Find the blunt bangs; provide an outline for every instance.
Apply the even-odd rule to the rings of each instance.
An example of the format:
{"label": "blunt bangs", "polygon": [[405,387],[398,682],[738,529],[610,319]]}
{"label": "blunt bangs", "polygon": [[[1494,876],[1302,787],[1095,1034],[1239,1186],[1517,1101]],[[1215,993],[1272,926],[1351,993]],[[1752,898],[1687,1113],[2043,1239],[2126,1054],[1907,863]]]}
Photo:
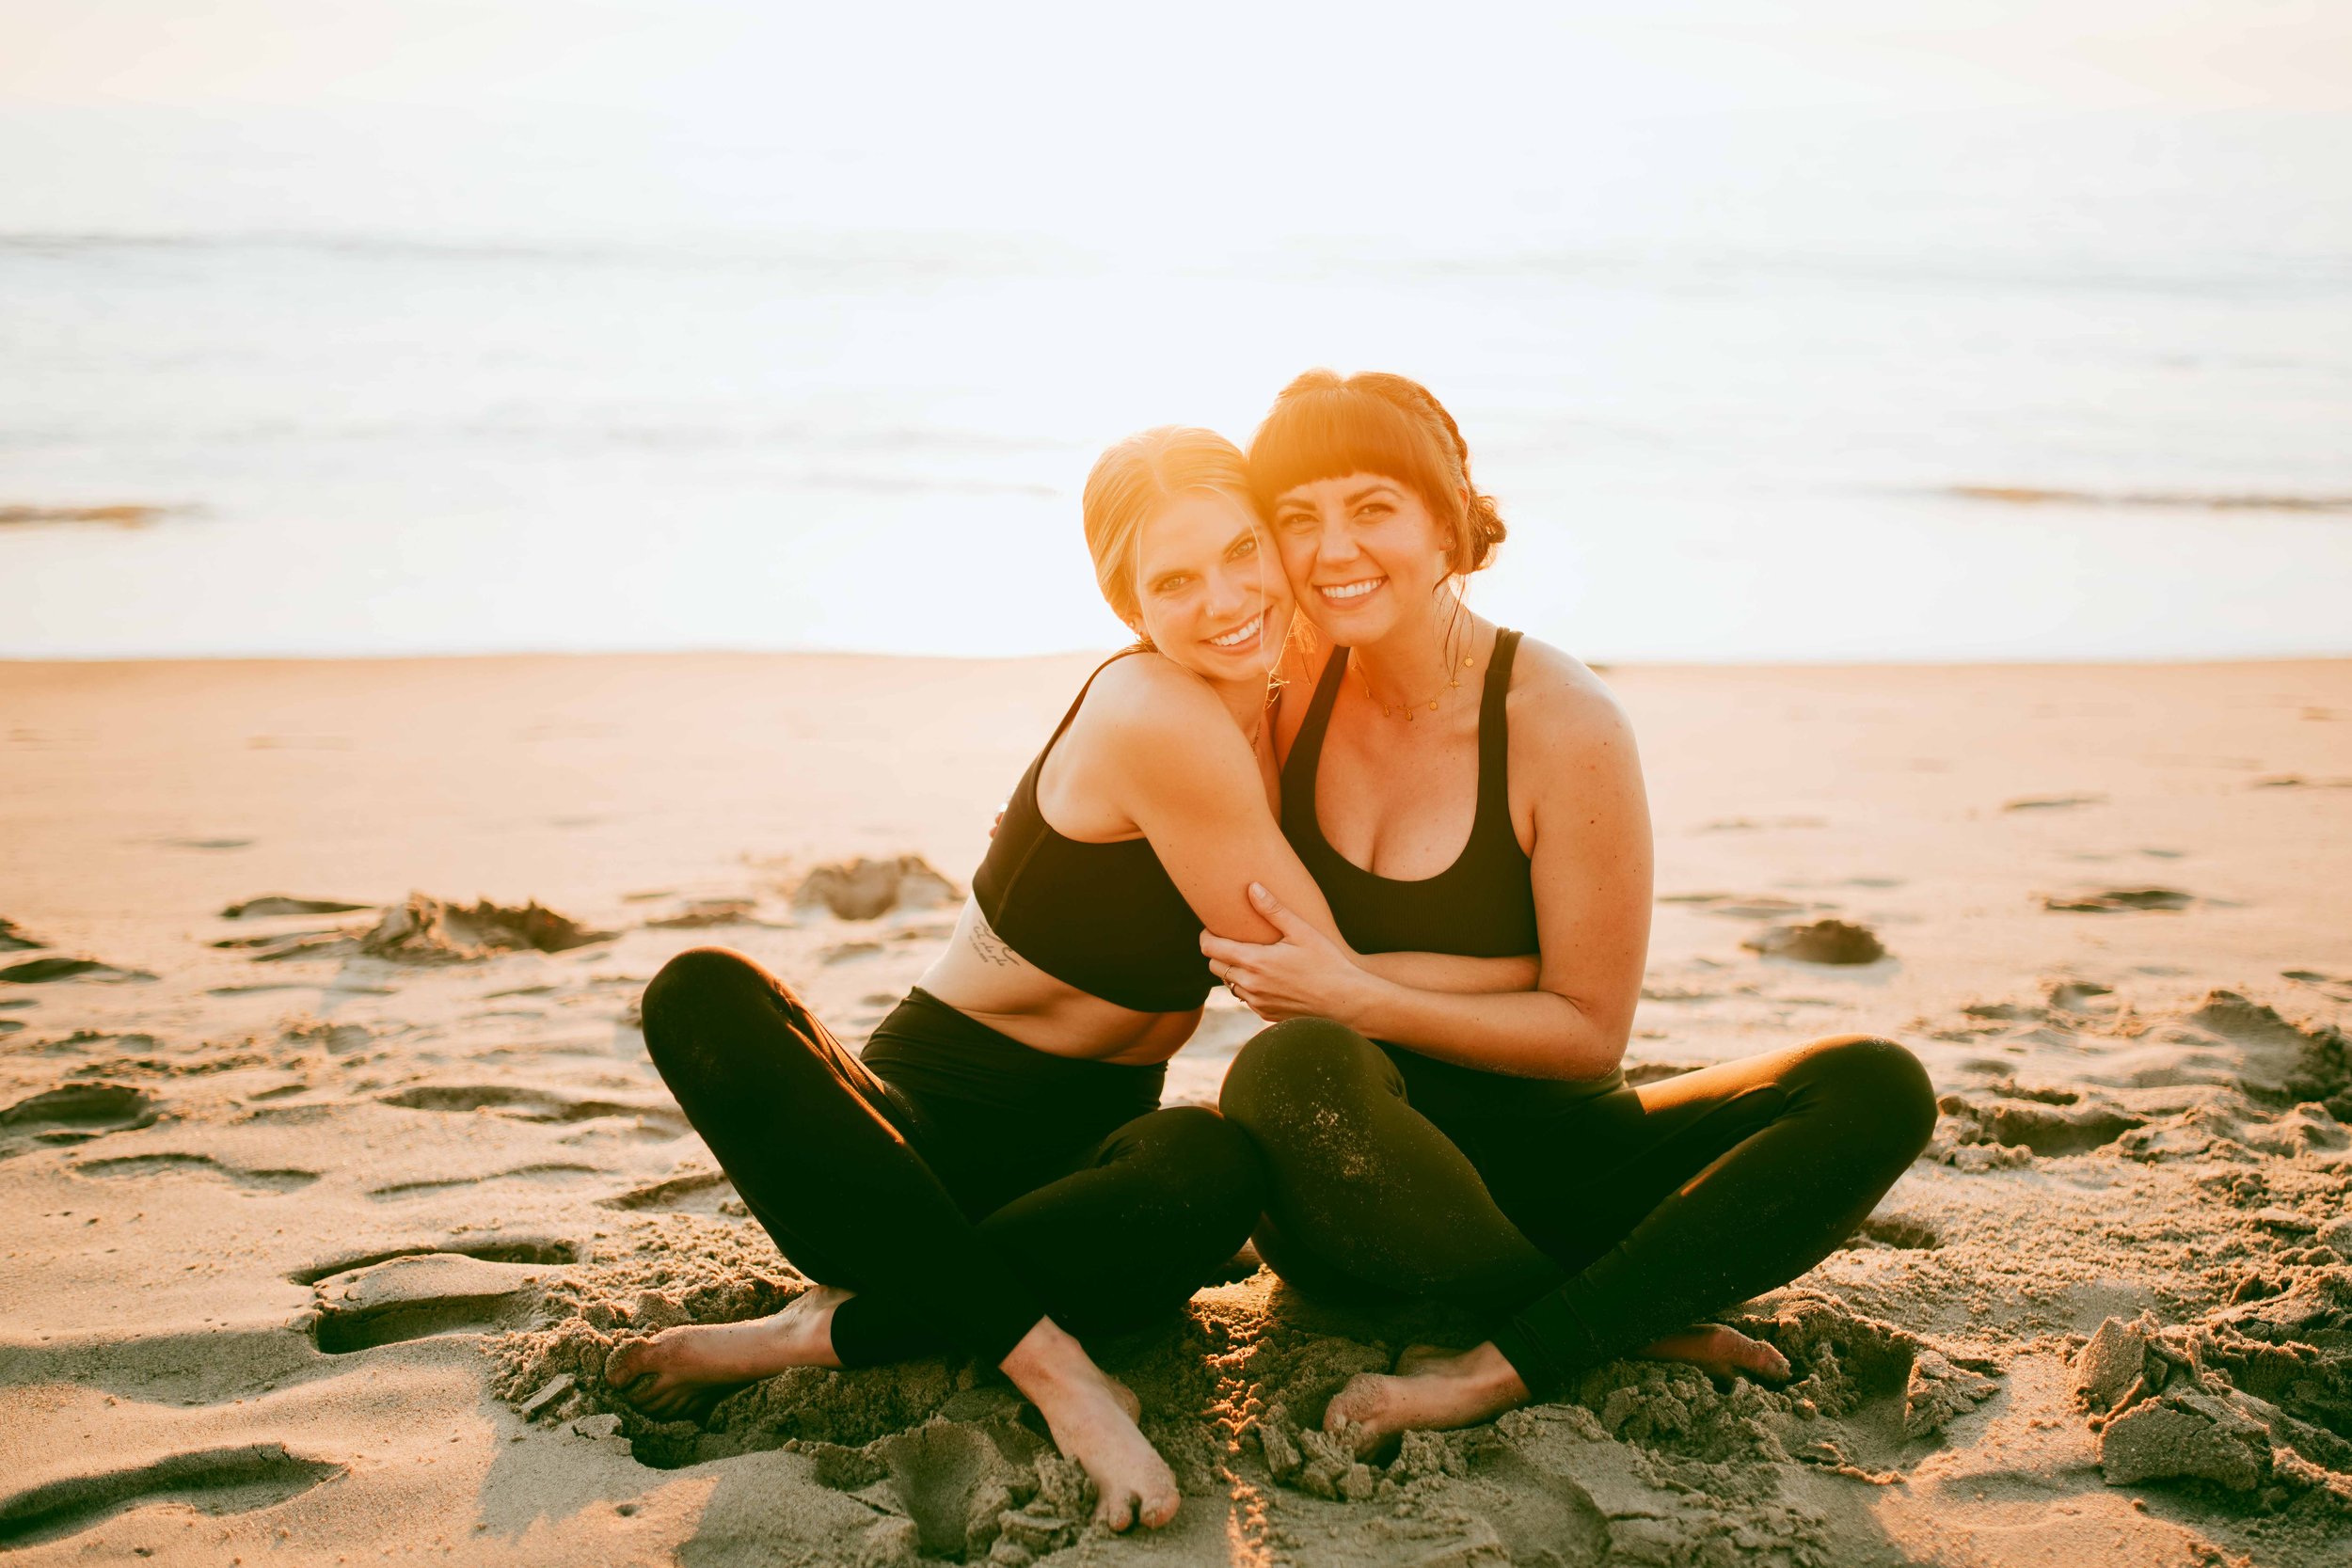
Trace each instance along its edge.
{"label": "blunt bangs", "polygon": [[1249,480],[1261,513],[1270,519],[1279,498],[1300,485],[1357,473],[1376,474],[1409,485],[1441,525],[1459,510],[1426,426],[1387,398],[1341,384],[1288,394],[1281,399],[1254,434],[1248,452]]}

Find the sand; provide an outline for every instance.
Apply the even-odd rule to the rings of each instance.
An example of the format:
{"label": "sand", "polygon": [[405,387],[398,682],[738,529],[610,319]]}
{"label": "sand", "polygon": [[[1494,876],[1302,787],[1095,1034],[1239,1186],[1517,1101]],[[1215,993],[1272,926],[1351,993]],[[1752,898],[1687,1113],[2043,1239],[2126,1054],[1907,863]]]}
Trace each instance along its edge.
{"label": "sand", "polygon": [[[1263,1272],[1206,1288],[1181,1320],[1098,1349],[1136,1389],[1187,1496],[1169,1531],[1123,1540],[1084,1527],[1085,1487],[999,1375],[953,1362],[776,1378],[726,1400],[702,1423],[652,1424],[615,1404],[599,1375],[609,1346],[662,1324],[769,1311],[800,1289],[666,1097],[634,1026],[638,990],[670,953],[706,942],[739,947],[793,978],[848,1037],[871,1028],[944,936],[994,808],[1086,668],[1082,659],[969,662],[752,656],[0,667],[0,1549],[24,1561],[899,1563],[927,1559],[1078,1563],[2341,1563],[2352,1543],[2352,665],[1610,671],[1644,743],[1659,837],[1659,915],[1631,1065],[1652,1075],[1841,1031],[1890,1033],[1920,1052],[1945,1098],[1936,1140],[1845,1251],[1733,1317],[1786,1352],[1800,1378],[1777,1391],[1643,1362],[1596,1370],[1568,1400],[1355,1463],[1315,1430],[1329,1393],[1416,1339],[1470,1343],[1478,1326],[1429,1311],[1352,1316],[1302,1301]],[[1171,1098],[1205,1102],[1252,1020],[1222,999],[1171,1075]]]}

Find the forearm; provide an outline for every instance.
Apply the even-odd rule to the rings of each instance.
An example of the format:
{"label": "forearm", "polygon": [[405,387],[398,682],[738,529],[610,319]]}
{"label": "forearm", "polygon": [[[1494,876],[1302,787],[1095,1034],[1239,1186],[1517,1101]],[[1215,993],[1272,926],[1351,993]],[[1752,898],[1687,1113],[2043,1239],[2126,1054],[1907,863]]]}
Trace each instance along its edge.
{"label": "forearm", "polygon": [[1400,1045],[1438,1060],[1511,1076],[1560,1080],[1596,1079],[1617,1068],[1625,1051],[1627,1029],[1596,1018],[1569,998],[1544,990],[1476,994],[1449,993],[1375,978],[1345,1022],[1368,1037]]}
{"label": "forearm", "polygon": [[1401,987],[1452,994],[1477,994],[1529,991],[1535,987],[1540,974],[1540,958],[1535,954],[1486,958],[1438,953],[1396,952],[1356,956],[1356,961],[1369,973]]}

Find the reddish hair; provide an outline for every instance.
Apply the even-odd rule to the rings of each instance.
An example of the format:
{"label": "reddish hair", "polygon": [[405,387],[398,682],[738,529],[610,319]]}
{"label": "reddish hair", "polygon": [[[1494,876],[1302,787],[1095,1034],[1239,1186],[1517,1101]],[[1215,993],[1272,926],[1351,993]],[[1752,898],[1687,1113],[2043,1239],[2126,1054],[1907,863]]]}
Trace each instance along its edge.
{"label": "reddish hair", "polygon": [[1406,483],[1417,493],[1449,539],[1449,569],[1460,575],[1486,567],[1507,531],[1492,498],[1477,491],[1470,477],[1470,452],[1452,416],[1425,388],[1406,376],[1364,372],[1345,378],[1328,369],[1309,370],[1285,387],[1252,438],[1248,452],[1249,480],[1261,512],[1270,516],[1278,498],[1299,485],[1355,473],[1377,474]]}

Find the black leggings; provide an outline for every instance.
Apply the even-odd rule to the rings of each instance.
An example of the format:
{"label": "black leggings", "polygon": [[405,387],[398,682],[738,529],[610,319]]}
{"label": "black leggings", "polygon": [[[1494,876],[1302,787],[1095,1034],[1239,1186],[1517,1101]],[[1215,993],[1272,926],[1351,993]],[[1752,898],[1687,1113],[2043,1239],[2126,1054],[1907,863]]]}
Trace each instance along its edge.
{"label": "black leggings", "polygon": [[1924,1146],[1936,1119],[1934,1094],[1916,1057],[1892,1041],[1854,1035],[1631,1086],[1614,1079],[1601,1088],[1483,1074],[1442,1075],[1479,1086],[1434,1106],[1408,1104],[1405,1077],[1385,1048],[1333,1022],[1301,1018],[1266,1029],[1241,1050],[1225,1079],[1221,1107],[1260,1144],[1272,1190],[1259,1251],[1278,1272],[1307,1290],[1363,1294],[1402,1291],[1475,1302],[1510,1315],[1491,1338],[1537,1397],[1556,1396],[1581,1372],[1802,1275],[1846,1240]]}
{"label": "black leggings", "polygon": [[674,958],[648,985],[642,1008],[647,1050],[681,1108],[785,1257],[808,1278],[856,1292],[834,1315],[832,1345],[844,1366],[866,1366],[956,1349],[995,1365],[1044,1317],[1079,1335],[1131,1328],[1179,1307],[1246,1240],[1263,1203],[1262,1167],[1245,1136],[1205,1107],[1155,1108],[1165,1070],[1058,1057],[1024,1046],[916,990],[877,1029],[862,1061],[842,1046],[783,982],[735,952],[705,947]]}

